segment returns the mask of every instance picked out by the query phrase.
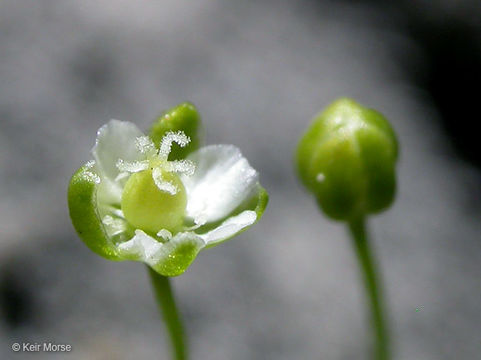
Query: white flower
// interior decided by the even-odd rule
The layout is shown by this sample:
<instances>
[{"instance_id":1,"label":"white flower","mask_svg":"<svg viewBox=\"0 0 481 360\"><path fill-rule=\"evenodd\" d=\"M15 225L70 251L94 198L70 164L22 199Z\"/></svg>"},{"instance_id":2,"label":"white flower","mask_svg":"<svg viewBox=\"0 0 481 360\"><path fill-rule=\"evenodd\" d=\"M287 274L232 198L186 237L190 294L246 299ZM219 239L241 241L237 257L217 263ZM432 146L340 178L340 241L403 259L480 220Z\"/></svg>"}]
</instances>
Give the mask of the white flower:
<instances>
[{"instance_id":1,"label":"white flower","mask_svg":"<svg viewBox=\"0 0 481 360\"><path fill-rule=\"evenodd\" d=\"M175 276L184 272L201 249L213 246L232 237L256 222L264 210L267 202L267 193L259 184L257 171L252 168L237 148L231 145L213 145L200 148L181 160L169 161L169 155L173 142L184 148L190 140L182 131L167 132L157 148L149 137L144 135L133 123L112 120L98 130L96 142L92 152L94 158L73 177L69 191L69 206L72 220L79 234L90 248L103 256L117 260L130 259L144 262L161 274L167 276ZM97 209L86 209L84 219L93 212L100 224L92 224L93 219L81 220L78 213L89 204ZM105 235L100 239L100 232Z\"/></svg>"}]
</instances>

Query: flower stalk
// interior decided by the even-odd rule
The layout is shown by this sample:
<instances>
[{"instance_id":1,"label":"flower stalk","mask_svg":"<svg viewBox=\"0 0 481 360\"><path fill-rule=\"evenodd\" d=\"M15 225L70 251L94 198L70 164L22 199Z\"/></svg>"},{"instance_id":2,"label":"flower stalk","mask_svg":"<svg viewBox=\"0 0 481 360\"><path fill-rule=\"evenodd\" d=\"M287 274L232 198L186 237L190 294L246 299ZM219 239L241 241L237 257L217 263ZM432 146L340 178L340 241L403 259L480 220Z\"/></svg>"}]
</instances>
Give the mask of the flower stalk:
<instances>
[{"instance_id":1,"label":"flower stalk","mask_svg":"<svg viewBox=\"0 0 481 360\"><path fill-rule=\"evenodd\" d=\"M352 237L354 249L358 260L364 283L367 301L370 307L371 317L371 326L375 335L376 340L374 357L373 358L377 360L386 360L390 359L389 340L387 325L384 313L383 295L380 287L379 274L369 242L369 239L366 227L366 222L363 217L359 217L349 222L349 229Z\"/></svg>"},{"instance_id":2,"label":"flower stalk","mask_svg":"<svg viewBox=\"0 0 481 360\"><path fill-rule=\"evenodd\" d=\"M165 323L166 328L168 332L172 348L172 360L188 360L186 341L182 323L180 315L176 305L175 299L169 278L161 275L148 266L147 267L154 292L154 295Z\"/></svg>"}]
</instances>

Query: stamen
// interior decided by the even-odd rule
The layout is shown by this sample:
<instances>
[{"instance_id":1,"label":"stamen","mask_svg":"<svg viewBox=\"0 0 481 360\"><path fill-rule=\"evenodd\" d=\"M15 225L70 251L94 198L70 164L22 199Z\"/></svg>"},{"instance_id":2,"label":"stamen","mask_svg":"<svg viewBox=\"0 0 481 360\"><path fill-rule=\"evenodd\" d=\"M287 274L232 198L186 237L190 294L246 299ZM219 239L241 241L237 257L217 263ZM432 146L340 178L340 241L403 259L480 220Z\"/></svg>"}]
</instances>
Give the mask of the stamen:
<instances>
[{"instance_id":1,"label":"stamen","mask_svg":"<svg viewBox=\"0 0 481 360\"><path fill-rule=\"evenodd\" d=\"M116 219L109 215L107 215L102 219L102 223L107 227L107 230L110 236L114 236L119 234L125 231L125 226L124 222L120 219Z\"/></svg>"},{"instance_id":2,"label":"stamen","mask_svg":"<svg viewBox=\"0 0 481 360\"><path fill-rule=\"evenodd\" d=\"M194 174L195 170L195 165L192 161L188 160L178 160L176 161L171 161L167 162L165 166L165 170L168 172L182 173L191 176Z\"/></svg>"},{"instance_id":3,"label":"stamen","mask_svg":"<svg viewBox=\"0 0 481 360\"><path fill-rule=\"evenodd\" d=\"M184 228L184 231L192 231L197 229L203 225L205 224L205 222L203 223L196 223L196 225L192 225L194 226Z\"/></svg>"},{"instance_id":4,"label":"stamen","mask_svg":"<svg viewBox=\"0 0 481 360\"><path fill-rule=\"evenodd\" d=\"M176 186L171 183L162 179L162 172L161 168L155 167L152 172L152 177L153 179L155 184L159 190L164 191L172 195L174 195L177 193L178 189Z\"/></svg>"},{"instance_id":5,"label":"stamen","mask_svg":"<svg viewBox=\"0 0 481 360\"><path fill-rule=\"evenodd\" d=\"M194 218L194 223L195 223L197 227L204 226L202 225L206 224L207 220L206 220L205 216L201 215L198 215L198 216Z\"/></svg>"},{"instance_id":6,"label":"stamen","mask_svg":"<svg viewBox=\"0 0 481 360\"><path fill-rule=\"evenodd\" d=\"M121 209L115 207L111 205L106 206L106 210L107 209L109 213L113 214L118 220L124 220L124 215Z\"/></svg>"},{"instance_id":7,"label":"stamen","mask_svg":"<svg viewBox=\"0 0 481 360\"><path fill-rule=\"evenodd\" d=\"M142 171L148 169L149 165L149 163L147 160L141 161L130 162L126 162L121 159L119 159L116 164L117 168L122 172L128 172L133 173Z\"/></svg>"},{"instance_id":8,"label":"stamen","mask_svg":"<svg viewBox=\"0 0 481 360\"><path fill-rule=\"evenodd\" d=\"M157 151L154 144L151 139L147 136L141 136L136 138L135 145L139 152L148 156L152 156L156 154Z\"/></svg>"},{"instance_id":9,"label":"stamen","mask_svg":"<svg viewBox=\"0 0 481 360\"><path fill-rule=\"evenodd\" d=\"M130 176L130 173L126 172L120 172L114 180L117 182L126 178Z\"/></svg>"},{"instance_id":10,"label":"stamen","mask_svg":"<svg viewBox=\"0 0 481 360\"><path fill-rule=\"evenodd\" d=\"M184 147L190 142L190 138L183 133L185 132L179 131L175 132L167 132L162 139L160 146L159 152L159 156L166 160L171 150L172 143L177 143L180 147Z\"/></svg>"},{"instance_id":11,"label":"stamen","mask_svg":"<svg viewBox=\"0 0 481 360\"><path fill-rule=\"evenodd\" d=\"M169 241L172 239L172 233L169 231L165 229L161 229L156 235L164 240Z\"/></svg>"}]
</instances>

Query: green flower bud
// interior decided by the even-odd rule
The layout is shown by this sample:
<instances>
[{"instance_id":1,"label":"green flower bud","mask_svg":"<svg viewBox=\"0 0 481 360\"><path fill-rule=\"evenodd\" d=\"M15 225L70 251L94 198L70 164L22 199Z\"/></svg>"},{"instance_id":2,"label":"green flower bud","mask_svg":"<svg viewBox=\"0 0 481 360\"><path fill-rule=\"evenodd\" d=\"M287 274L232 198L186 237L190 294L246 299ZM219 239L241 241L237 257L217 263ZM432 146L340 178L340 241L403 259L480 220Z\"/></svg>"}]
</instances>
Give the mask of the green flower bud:
<instances>
[{"instance_id":1,"label":"green flower bud","mask_svg":"<svg viewBox=\"0 0 481 360\"><path fill-rule=\"evenodd\" d=\"M339 220L351 220L356 217L378 212L388 207L394 199L396 183L395 176L395 167L398 155L398 144L393 130L383 115L374 110L366 108L350 99L343 98L336 101L315 117L312 123L297 146L296 160L298 173L303 183L315 196L321 208L329 217Z\"/></svg>"}]
</instances>

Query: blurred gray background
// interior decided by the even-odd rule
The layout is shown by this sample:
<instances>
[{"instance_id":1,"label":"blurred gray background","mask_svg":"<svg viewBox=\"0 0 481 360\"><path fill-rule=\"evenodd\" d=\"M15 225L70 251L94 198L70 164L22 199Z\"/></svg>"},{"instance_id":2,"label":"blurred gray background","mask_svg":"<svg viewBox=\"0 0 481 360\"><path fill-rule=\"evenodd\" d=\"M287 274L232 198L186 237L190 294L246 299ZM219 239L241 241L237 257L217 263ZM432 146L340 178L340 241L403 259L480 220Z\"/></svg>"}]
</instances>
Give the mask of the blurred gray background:
<instances>
[{"instance_id":1,"label":"blurred gray background","mask_svg":"<svg viewBox=\"0 0 481 360\"><path fill-rule=\"evenodd\" d=\"M145 129L161 111L187 100L193 102L202 114L207 143L235 143L261 175L261 182L270 192L270 203L261 222L237 238L201 254L186 273L173 281L189 337L192 360L294 359L368 359L369 331L355 259L343 225L329 221L320 214L310 196L303 191L293 172L293 149L312 116L337 97L349 96L386 114L396 130L401 144L398 199L390 210L370 220L373 244L382 268L391 317L396 360L480 359L481 347L481 200L478 145L473 126L479 119L479 29L480 3L476 1L409 1L387 6L375 2L170 0L38 1L0 0L0 359L78 359L167 359L169 350L144 267L138 263L111 263L90 252L77 237L68 218L66 191L70 175L89 158L97 129L111 118L133 121ZM13 353L12 342L45 342L70 343L74 349L70 354ZM477 84L473 91L465 81Z\"/></svg>"}]
</instances>

